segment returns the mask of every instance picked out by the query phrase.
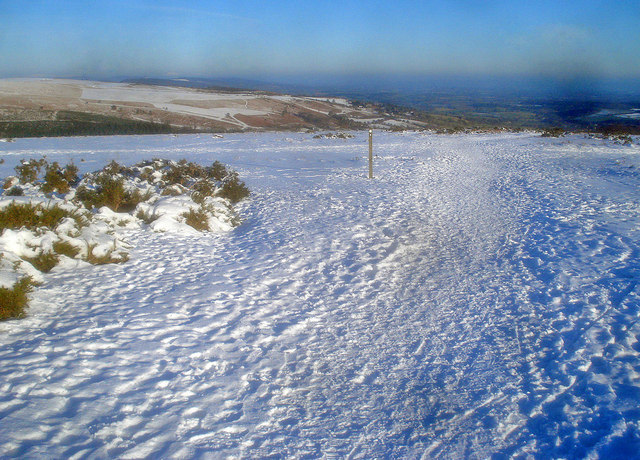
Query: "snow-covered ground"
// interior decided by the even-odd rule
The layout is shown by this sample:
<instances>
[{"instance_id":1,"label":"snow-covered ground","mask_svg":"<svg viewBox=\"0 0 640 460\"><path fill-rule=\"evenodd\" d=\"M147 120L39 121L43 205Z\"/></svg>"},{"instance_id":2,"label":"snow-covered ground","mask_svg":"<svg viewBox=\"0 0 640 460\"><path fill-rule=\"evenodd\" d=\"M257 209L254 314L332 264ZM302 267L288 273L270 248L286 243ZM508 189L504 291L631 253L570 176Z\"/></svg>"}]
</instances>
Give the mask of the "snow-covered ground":
<instances>
[{"instance_id":1,"label":"snow-covered ground","mask_svg":"<svg viewBox=\"0 0 640 460\"><path fill-rule=\"evenodd\" d=\"M0 456L31 458L264 458L501 458L533 456L537 458L638 458L640 447L640 147L578 136L547 140L533 134L473 135L375 134L375 180L366 179L367 134L359 132L354 139L312 139L312 135L272 133L211 136L22 139L0 145L0 174L8 176L20 159L46 154L49 161L75 161L83 172L98 169L112 159L128 164L156 157L188 160L208 164L217 159L237 170L254 194L238 208L244 223L230 232L189 235L123 229L131 248L127 264L52 271L33 295L28 318L0 323Z\"/></svg>"}]
</instances>

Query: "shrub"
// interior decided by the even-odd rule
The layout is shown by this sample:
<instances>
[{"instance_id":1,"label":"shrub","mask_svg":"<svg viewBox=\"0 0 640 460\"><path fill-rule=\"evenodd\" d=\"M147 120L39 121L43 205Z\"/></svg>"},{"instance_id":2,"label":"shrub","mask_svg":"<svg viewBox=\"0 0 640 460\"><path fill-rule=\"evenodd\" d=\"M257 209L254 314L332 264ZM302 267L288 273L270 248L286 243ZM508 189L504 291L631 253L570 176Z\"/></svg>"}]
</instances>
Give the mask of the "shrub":
<instances>
[{"instance_id":1,"label":"shrub","mask_svg":"<svg viewBox=\"0 0 640 460\"><path fill-rule=\"evenodd\" d=\"M108 165L103 168L103 172L111 176L119 174L121 174L126 168L118 163L114 160L112 160Z\"/></svg>"},{"instance_id":2,"label":"shrub","mask_svg":"<svg viewBox=\"0 0 640 460\"><path fill-rule=\"evenodd\" d=\"M67 164L62 172L65 180L71 185L76 185L79 179L78 174L78 167L72 162Z\"/></svg>"},{"instance_id":3,"label":"shrub","mask_svg":"<svg viewBox=\"0 0 640 460\"><path fill-rule=\"evenodd\" d=\"M107 206L115 212L117 212L120 205L125 199L124 179L115 177L108 174L102 174L96 182L98 187L99 198L101 202L98 207L103 206L101 205Z\"/></svg>"},{"instance_id":4,"label":"shrub","mask_svg":"<svg viewBox=\"0 0 640 460\"><path fill-rule=\"evenodd\" d=\"M52 252L43 252L32 258L28 257L23 257L23 259L30 263L38 270L42 272L47 273L56 266L59 261L58 255Z\"/></svg>"},{"instance_id":5,"label":"shrub","mask_svg":"<svg viewBox=\"0 0 640 460\"><path fill-rule=\"evenodd\" d=\"M193 193L192 191L191 197L193 201L199 204L203 204L206 197L214 196L217 189L216 184L209 180L204 179L195 183L192 187Z\"/></svg>"},{"instance_id":6,"label":"shrub","mask_svg":"<svg viewBox=\"0 0 640 460\"><path fill-rule=\"evenodd\" d=\"M105 255L101 256L97 256L93 252L97 244L88 245L86 261L93 265L100 265L114 263L125 263L128 259L128 255L120 255L120 257L114 257L112 251L108 251Z\"/></svg>"},{"instance_id":7,"label":"shrub","mask_svg":"<svg viewBox=\"0 0 640 460\"><path fill-rule=\"evenodd\" d=\"M45 173L43 182L40 187L44 193L50 193L54 192L63 193L67 193L72 185L76 185L78 178L78 168L71 162L62 169L57 161L50 164L44 158L37 160L21 160L21 164L15 167L20 183L26 184L36 182L43 168Z\"/></svg>"},{"instance_id":8,"label":"shrub","mask_svg":"<svg viewBox=\"0 0 640 460\"><path fill-rule=\"evenodd\" d=\"M633 140L630 135L616 135L618 136L613 136L611 137L617 145L618 144L627 145L631 145L633 144Z\"/></svg>"},{"instance_id":9,"label":"shrub","mask_svg":"<svg viewBox=\"0 0 640 460\"><path fill-rule=\"evenodd\" d=\"M185 160L182 160L176 164L171 164L163 173L163 181L168 185L172 185L177 184L182 185L186 185L191 178L187 173L188 167Z\"/></svg>"},{"instance_id":10,"label":"shrub","mask_svg":"<svg viewBox=\"0 0 640 460\"><path fill-rule=\"evenodd\" d=\"M144 202L150 199L153 193L149 190L143 193L139 189L135 189L133 192L127 191L122 202L121 203L119 208L120 212L131 212L136 208L139 203Z\"/></svg>"},{"instance_id":11,"label":"shrub","mask_svg":"<svg viewBox=\"0 0 640 460\"><path fill-rule=\"evenodd\" d=\"M10 196L24 196L24 192L22 188L18 186L13 186L5 192L5 195Z\"/></svg>"},{"instance_id":12,"label":"shrub","mask_svg":"<svg viewBox=\"0 0 640 460\"><path fill-rule=\"evenodd\" d=\"M246 198L250 193L244 182L240 181L236 172L229 175L223 184L222 188L220 191L220 196L229 199L232 203L236 203L244 198Z\"/></svg>"},{"instance_id":13,"label":"shrub","mask_svg":"<svg viewBox=\"0 0 640 460\"><path fill-rule=\"evenodd\" d=\"M0 210L0 230L8 229L18 229L22 228L33 229L44 227L53 229L66 217L71 217L80 222L80 217L55 205L51 207L45 207L39 204L35 205L29 203L19 204L14 201Z\"/></svg>"},{"instance_id":14,"label":"shrub","mask_svg":"<svg viewBox=\"0 0 640 460\"><path fill-rule=\"evenodd\" d=\"M21 183L25 184L29 183L33 183L37 180L42 168L46 165L46 160L43 158L39 160L21 160L21 164L15 167L15 170L19 179Z\"/></svg>"},{"instance_id":15,"label":"shrub","mask_svg":"<svg viewBox=\"0 0 640 460\"><path fill-rule=\"evenodd\" d=\"M182 216L186 218L185 223L189 225L197 230L202 231L210 231L209 222L209 216L205 209L201 206L200 208L196 209L190 207L188 212L182 213Z\"/></svg>"},{"instance_id":16,"label":"shrub","mask_svg":"<svg viewBox=\"0 0 640 460\"><path fill-rule=\"evenodd\" d=\"M80 249L70 243L66 241L59 240L53 243L53 249L56 254L64 255L70 258L74 258L80 253Z\"/></svg>"},{"instance_id":17,"label":"shrub","mask_svg":"<svg viewBox=\"0 0 640 460\"><path fill-rule=\"evenodd\" d=\"M80 185L76 190L75 196L75 200L81 202L86 208L90 209L96 206L100 202L100 198L99 191L95 189L91 189L84 185Z\"/></svg>"},{"instance_id":18,"label":"shrub","mask_svg":"<svg viewBox=\"0 0 640 460\"><path fill-rule=\"evenodd\" d=\"M0 287L0 320L5 320L13 318L19 318L24 316L24 311L27 305L28 301L27 295L32 291L34 284L30 277L24 277L15 283L13 287L11 288Z\"/></svg>"},{"instance_id":19,"label":"shrub","mask_svg":"<svg viewBox=\"0 0 640 460\"><path fill-rule=\"evenodd\" d=\"M104 206L108 207L116 213L125 197L124 179L113 176L107 173L101 173L95 179L96 185L96 189L90 189L85 186L80 186L76 191L76 198L82 202L88 208L98 208Z\"/></svg>"},{"instance_id":20,"label":"shrub","mask_svg":"<svg viewBox=\"0 0 640 460\"><path fill-rule=\"evenodd\" d=\"M150 212L146 212L142 210L138 210L137 214L136 212L136 217L141 220L148 225L149 224L150 224L159 218L160 217Z\"/></svg>"},{"instance_id":21,"label":"shrub","mask_svg":"<svg viewBox=\"0 0 640 460\"><path fill-rule=\"evenodd\" d=\"M226 168L223 164L218 161L214 161L214 162L211 166L206 168L206 171L209 178L219 181L222 181L226 177L228 173Z\"/></svg>"},{"instance_id":22,"label":"shrub","mask_svg":"<svg viewBox=\"0 0 640 460\"><path fill-rule=\"evenodd\" d=\"M45 164L45 170L44 181L40 189L45 193L52 193L57 191L58 193L65 194L69 192L70 188L70 184L67 179L70 175L61 169L57 162L53 162L52 164Z\"/></svg>"},{"instance_id":23,"label":"shrub","mask_svg":"<svg viewBox=\"0 0 640 460\"><path fill-rule=\"evenodd\" d=\"M177 163L169 163L168 166L165 164L166 169L163 173L163 179L167 185L179 184L185 186L192 182L209 179L213 179L217 181L221 181L227 176L228 172L225 166L216 160L210 167L204 167L192 162L187 162L184 158Z\"/></svg>"},{"instance_id":24,"label":"shrub","mask_svg":"<svg viewBox=\"0 0 640 460\"><path fill-rule=\"evenodd\" d=\"M187 190L186 188L182 186L177 184L174 184L169 186L162 189L161 196L179 196L183 194Z\"/></svg>"},{"instance_id":25,"label":"shrub","mask_svg":"<svg viewBox=\"0 0 640 460\"><path fill-rule=\"evenodd\" d=\"M138 188L132 192L125 190L124 178L112 174L104 171L94 177L95 188L91 189L84 185L77 188L76 193L76 198L80 201L88 208L99 208L105 205L115 212L129 212L135 209L139 203L150 199L151 195L151 190L143 193Z\"/></svg>"}]
</instances>

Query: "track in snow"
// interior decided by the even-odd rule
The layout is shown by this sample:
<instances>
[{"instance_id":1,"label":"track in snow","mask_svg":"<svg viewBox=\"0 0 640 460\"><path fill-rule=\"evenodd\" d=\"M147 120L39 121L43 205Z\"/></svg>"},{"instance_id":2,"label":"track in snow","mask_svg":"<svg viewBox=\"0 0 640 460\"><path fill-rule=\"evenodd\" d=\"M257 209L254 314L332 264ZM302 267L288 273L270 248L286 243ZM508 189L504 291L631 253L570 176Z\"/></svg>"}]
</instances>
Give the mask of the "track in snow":
<instances>
[{"instance_id":1,"label":"track in snow","mask_svg":"<svg viewBox=\"0 0 640 460\"><path fill-rule=\"evenodd\" d=\"M126 237L135 246L128 264L87 269L79 273L55 273L35 294L30 318L1 324L0 452L4 455L36 457L268 457L478 457L524 455L571 457L633 453L640 451L639 315L639 150L592 140L544 140L528 135L449 136L376 134L376 180L365 180L365 135L352 140L313 140L307 135L230 135L222 141L192 136L66 140L30 140L2 147L14 161L27 149L50 149L49 160L84 157L88 166L118 158L183 157L205 163L218 159L239 169L255 196L240 209L246 223L229 234L188 237L132 231Z\"/></svg>"}]
</instances>

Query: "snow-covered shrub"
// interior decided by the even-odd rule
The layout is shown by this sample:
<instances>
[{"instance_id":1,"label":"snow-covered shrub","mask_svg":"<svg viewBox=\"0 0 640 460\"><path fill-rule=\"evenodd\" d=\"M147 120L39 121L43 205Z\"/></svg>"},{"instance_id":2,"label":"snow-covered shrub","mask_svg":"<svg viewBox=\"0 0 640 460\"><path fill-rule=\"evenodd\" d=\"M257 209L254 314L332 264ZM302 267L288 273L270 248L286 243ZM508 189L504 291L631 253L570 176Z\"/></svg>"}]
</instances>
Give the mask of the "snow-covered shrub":
<instances>
[{"instance_id":1,"label":"snow-covered shrub","mask_svg":"<svg viewBox=\"0 0 640 460\"><path fill-rule=\"evenodd\" d=\"M63 255L72 259L78 256L81 251L77 246L75 246L68 241L59 240L54 242L52 246L55 253L61 255Z\"/></svg>"},{"instance_id":2,"label":"snow-covered shrub","mask_svg":"<svg viewBox=\"0 0 640 460\"><path fill-rule=\"evenodd\" d=\"M5 181L3 185L3 189L6 190L10 189L18 185L20 181L17 177L13 176L10 176L5 179Z\"/></svg>"},{"instance_id":3,"label":"snow-covered shrub","mask_svg":"<svg viewBox=\"0 0 640 460\"><path fill-rule=\"evenodd\" d=\"M30 229L47 228L54 229L66 218L72 218L82 222L82 216L64 209L57 205L47 206L41 203L36 204L28 203L19 203L12 201L7 205L0 209L0 231L7 229L18 229L23 228Z\"/></svg>"},{"instance_id":4,"label":"snow-covered shrub","mask_svg":"<svg viewBox=\"0 0 640 460\"><path fill-rule=\"evenodd\" d=\"M113 172L114 168L114 161L107 168L83 181L81 185L76 189L75 199L79 200L83 205L89 209L98 209L105 206L115 212L130 212L135 209L139 203L148 200L151 196L151 192L143 193L138 189L128 189L125 185L125 178L119 173Z\"/></svg>"},{"instance_id":5,"label":"snow-covered shrub","mask_svg":"<svg viewBox=\"0 0 640 460\"><path fill-rule=\"evenodd\" d=\"M87 247L86 261L93 265L99 265L115 263L122 263L128 261L128 255L125 253L117 253L113 250L100 247L96 244L92 244Z\"/></svg>"},{"instance_id":6,"label":"snow-covered shrub","mask_svg":"<svg viewBox=\"0 0 640 460\"><path fill-rule=\"evenodd\" d=\"M200 231L210 231L209 222L209 215L206 210L206 209L201 206L198 208L189 208L189 211L182 214L185 218L185 223L190 226Z\"/></svg>"},{"instance_id":7,"label":"snow-covered shrub","mask_svg":"<svg viewBox=\"0 0 640 460\"><path fill-rule=\"evenodd\" d=\"M21 164L15 167L15 170L20 183L24 184L35 183L38 179L40 173L42 169L46 164L46 160L43 158L38 160L33 159L27 160L21 160Z\"/></svg>"},{"instance_id":8,"label":"snow-covered shrub","mask_svg":"<svg viewBox=\"0 0 640 460\"><path fill-rule=\"evenodd\" d=\"M349 133L340 132L334 133L329 132L329 133L322 134L318 134L313 136L314 139L347 139L354 138L354 135L353 135Z\"/></svg>"},{"instance_id":9,"label":"snow-covered shrub","mask_svg":"<svg viewBox=\"0 0 640 460\"><path fill-rule=\"evenodd\" d=\"M13 186L7 190L6 189L5 195L8 196L24 196L24 190L20 187L16 185L17 186Z\"/></svg>"},{"instance_id":10,"label":"snow-covered shrub","mask_svg":"<svg viewBox=\"0 0 640 460\"><path fill-rule=\"evenodd\" d=\"M207 179L203 179L193 184L191 188L193 191L191 195L192 200L199 204L205 203L204 202L207 197L212 197L216 195L217 189L215 182Z\"/></svg>"},{"instance_id":11,"label":"snow-covered shrub","mask_svg":"<svg viewBox=\"0 0 640 460\"><path fill-rule=\"evenodd\" d=\"M16 182L26 185L31 185L39 187L45 194L55 193L64 194L69 192L70 188L76 184L78 179L78 169L72 162L62 168L57 162L49 163L45 158L37 159L21 160L19 165L15 167L17 178L9 177L5 183L4 189L17 186ZM40 174L44 169L44 176L40 180Z\"/></svg>"},{"instance_id":12,"label":"snow-covered shrub","mask_svg":"<svg viewBox=\"0 0 640 460\"><path fill-rule=\"evenodd\" d=\"M243 199L247 197L250 193L244 182L240 181L237 175L237 173L233 172L226 179L223 183L222 188L219 194L222 197L228 199L232 203L236 203Z\"/></svg>"},{"instance_id":13,"label":"snow-covered shrub","mask_svg":"<svg viewBox=\"0 0 640 460\"><path fill-rule=\"evenodd\" d=\"M38 160L23 160L15 169L18 176L6 179L4 192L0 197L0 285L6 298L20 301L7 300L6 305L26 303L26 288L33 285L21 280L45 281L41 275L59 267L63 270L89 263L94 265L126 262L128 258L127 247L120 229L149 229L154 231L196 235L204 231L227 231L240 223L231 205L249 195L247 187L239 179L237 173L216 162L207 167L182 160L178 162L156 159L128 167L123 166L113 161L100 171L86 174L79 180L76 167L72 163L62 168L57 162L49 163L44 159ZM22 314L22 309L6 308L14 316ZM11 194L19 189L24 198L9 198Z\"/></svg>"},{"instance_id":14,"label":"snow-covered shrub","mask_svg":"<svg viewBox=\"0 0 640 460\"><path fill-rule=\"evenodd\" d=\"M111 176L107 174L102 174L96 177L93 188L90 188L85 185L81 185L76 191L75 198L80 201L87 209L99 208L107 206L116 213L125 197L124 179Z\"/></svg>"},{"instance_id":15,"label":"snow-covered shrub","mask_svg":"<svg viewBox=\"0 0 640 460\"><path fill-rule=\"evenodd\" d=\"M223 164L218 161L214 161L212 165L207 168L208 177L217 181L222 181L228 174L228 170Z\"/></svg>"},{"instance_id":16,"label":"snow-covered shrub","mask_svg":"<svg viewBox=\"0 0 640 460\"><path fill-rule=\"evenodd\" d=\"M163 173L162 178L165 186L178 184L184 186L188 186L194 183L208 180L212 180L218 182L223 182L229 173L226 167L218 161L214 161L212 165L207 167L182 159L177 162L156 160L155 166L160 165Z\"/></svg>"},{"instance_id":17,"label":"snow-covered shrub","mask_svg":"<svg viewBox=\"0 0 640 460\"><path fill-rule=\"evenodd\" d=\"M3 320L23 317L25 309L28 303L28 293L32 291L34 286L33 280L29 277L24 277L19 280L11 287L0 287L0 320Z\"/></svg>"},{"instance_id":18,"label":"snow-covered shrub","mask_svg":"<svg viewBox=\"0 0 640 460\"><path fill-rule=\"evenodd\" d=\"M163 181L168 185L178 184L184 186L188 185L190 181L206 178L205 169L201 166L187 161L183 159L176 163L174 162L170 162L163 172Z\"/></svg>"},{"instance_id":19,"label":"snow-covered shrub","mask_svg":"<svg viewBox=\"0 0 640 460\"><path fill-rule=\"evenodd\" d=\"M56 192L62 194L68 193L72 185L75 185L78 179L78 169L72 162L63 168L56 162L50 163L52 164L45 163L45 172L43 184L41 186L41 190L45 193L51 193Z\"/></svg>"},{"instance_id":20,"label":"snow-covered shrub","mask_svg":"<svg viewBox=\"0 0 640 460\"><path fill-rule=\"evenodd\" d=\"M59 256L53 252L40 251L36 256L32 257L23 256L23 259L30 263L33 267L40 271L44 273L48 273L58 264L59 260Z\"/></svg>"}]
</instances>

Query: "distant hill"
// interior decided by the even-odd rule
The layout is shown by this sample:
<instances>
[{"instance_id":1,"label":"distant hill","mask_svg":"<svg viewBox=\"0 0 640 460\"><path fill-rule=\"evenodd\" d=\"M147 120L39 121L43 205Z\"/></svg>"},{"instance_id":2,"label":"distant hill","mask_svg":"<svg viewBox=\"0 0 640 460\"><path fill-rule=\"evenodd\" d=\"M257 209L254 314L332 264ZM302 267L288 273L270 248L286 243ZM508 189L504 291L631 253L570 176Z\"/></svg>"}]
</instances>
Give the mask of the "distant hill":
<instances>
[{"instance_id":1,"label":"distant hill","mask_svg":"<svg viewBox=\"0 0 640 460\"><path fill-rule=\"evenodd\" d=\"M127 78L122 80L121 83L137 84L155 86L164 86L203 89L214 90L224 92L237 92L256 91L265 92L273 94L285 94L282 88L276 84L263 82L255 80L243 79L236 78L222 79L190 78L172 78L174 79L160 78L143 77L139 78Z\"/></svg>"},{"instance_id":2,"label":"distant hill","mask_svg":"<svg viewBox=\"0 0 640 460\"><path fill-rule=\"evenodd\" d=\"M357 105L344 98L328 97L301 97L233 87L211 86L212 81L145 79L116 83L76 80L39 79L0 79L0 137L29 137L36 136L186 132L226 132L276 130L315 130L385 128L425 128L425 124L412 120L400 121L394 116L383 114L375 105Z\"/></svg>"}]
</instances>

